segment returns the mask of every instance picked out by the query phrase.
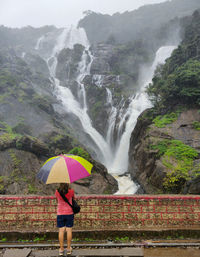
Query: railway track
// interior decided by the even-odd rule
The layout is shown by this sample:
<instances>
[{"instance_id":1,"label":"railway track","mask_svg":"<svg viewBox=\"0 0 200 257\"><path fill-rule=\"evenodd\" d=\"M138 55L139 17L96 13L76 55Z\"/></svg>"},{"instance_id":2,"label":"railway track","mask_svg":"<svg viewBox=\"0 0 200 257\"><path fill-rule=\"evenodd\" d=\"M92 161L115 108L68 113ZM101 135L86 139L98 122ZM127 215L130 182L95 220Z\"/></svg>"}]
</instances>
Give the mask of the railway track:
<instances>
[{"instance_id":1,"label":"railway track","mask_svg":"<svg viewBox=\"0 0 200 257\"><path fill-rule=\"evenodd\" d=\"M107 248L105 249L114 248L120 248L141 247L200 247L200 242L174 242L176 243L168 242L170 243L162 242L143 242L139 243L87 243L75 243L71 246L75 249L81 249L85 248L96 249ZM24 243L20 243L15 242L11 243L0 243L0 249L7 248L19 248L17 249L24 248L44 249L49 248L54 249L59 247L59 243L30 243L32 242Z\"/></svg>"},{"instance_id":2,"label":"railway track","mask_svg":"<svg viewBox=\"0 0 200 257\"><path fill-rule=\"evenodd\" d=\"M77 257L98 256L107 256L112 257L116 256L125 257L145 257L144 253L146 249L150 248L154 249L157 248L162 249L164 248L169 250L174 248L195 249L200 252L200 242L181 242L183 243L178 242L172 243L173 242L168 243L164 242L143 242L141 243L92 243L88 244L82 243L75 243L72 245L73 249L73 252L71 256ZM1 252L0 257L8 256L41 257L54 257L58 256L58 252L59 244L57 243L21 243L16 243L0 243L0 250Z\"/></svg>"}]
</instances>

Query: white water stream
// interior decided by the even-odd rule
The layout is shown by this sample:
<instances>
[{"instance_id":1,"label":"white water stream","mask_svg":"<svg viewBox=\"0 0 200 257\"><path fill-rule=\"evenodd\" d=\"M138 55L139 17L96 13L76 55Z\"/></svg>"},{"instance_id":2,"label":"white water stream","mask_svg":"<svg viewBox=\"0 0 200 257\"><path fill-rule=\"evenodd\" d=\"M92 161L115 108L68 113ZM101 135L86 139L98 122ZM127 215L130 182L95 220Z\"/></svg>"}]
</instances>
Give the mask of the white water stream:
<instances>
[{"instance_id":1,"label":"white water stream","mask_svg":"<svg viewBox=\"0 0 200 257\"><path fill-rule=\"evenodd\" d=\"M156 67L159 63L163 63L170 55L175 46L168 46L162 47L157 51L155 59L151 67L147 67L141 70L140 90L135 97L132 97L130 104L125 113L121 112L122 117L119 129L123 126L125 129L119 140L118 147L113 151L111 144L114 129L118 112L117 108L113 106L112 99L112 92L106 87L107 95L107 99L104 100L111 106L109 115L107 135L105 139L94 127L87 112L87 98L84 85L82 82L85 76L90 74L90 69L93 59L93 57L89 50L89 43L85 31L81 29L70 28L70 30L64 28L63 30L58 38L51 55L46 59L50 72L51 78L54 83L55 89L55 94L67 113L72 113L80 120L82 127L86 134L88 134L94 142L96 146L94 150L99 158L99 161L103 163L107 168L109 173L110 173L118 180L119 188L118 194L135 194L137 187L129 176L119 176L127 172L128 165L128 154L130 137L139 116L142 111L151 106L151 105L145 92L144 93L145 88L151 81ZM63 48L72 48L77 43L82 44L85 48L79 66L79 73L76 80L79 86L79 101L76 100L69 88L61 86L59 81L56 77L57 55ZM101 75L97 75L92 77L97 86L101 87L104 77ZM35 48L38 52L43 39L44 41L44 36L39 38ZM90 61L88 64L88 56L89 55ZM50 62L49 60L54 60Z\"/></svg>"},{"instance_id":2,"label":"white water stream","mask_svg":"<svg viewBox=\"0 0 200 257\"><path fill-rule=\"evenodd\" d=\"M162 47L157 51L155 59L151 67L144 67L141 72L140 77L140 92L136 94L136 96L132 98L131 102L124 117L129 117L128 122L127 120L125 130L120 140L120 143L116 153L113 161L108 168L111 173L118 174L122 174L127 171L128 165L128 154L130 137L133 130L136 124L138 116L147 108L151 107L151 104L145 91L146 86L151 82L156 68L158 64L164 63L165 59L169 57L174 49L177 48L174 46L166 46Z\"/></svg>"}]
</instances>

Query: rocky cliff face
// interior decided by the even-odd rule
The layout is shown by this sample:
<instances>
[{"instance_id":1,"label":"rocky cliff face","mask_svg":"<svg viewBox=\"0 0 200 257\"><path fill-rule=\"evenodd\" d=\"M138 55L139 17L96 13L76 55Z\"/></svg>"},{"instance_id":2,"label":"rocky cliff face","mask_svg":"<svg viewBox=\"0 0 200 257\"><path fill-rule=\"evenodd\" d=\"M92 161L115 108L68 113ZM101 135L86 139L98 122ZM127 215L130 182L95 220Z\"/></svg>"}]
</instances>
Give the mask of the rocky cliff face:
<instances>
[{"instance_id":1,"label":"rocky cliff face","mask_svg":"<svg viewBox=\"0 0 200 257\"><path fill-rule=\"evenodd\" d=\"M57 135L57 138L60 137L60 145L58 139L51 143L53 137L50 137L46 143L35 138L26 135L22 136L12 136L7 133L1 133L0 138L0 194L40 194L54 194L57 185L45 185L36 179L36 175L42 165L48 158L48 157L56 155L63 151L68 151L73 148L72 141L69 137L61 138L61 134ZM86 178L74 183L73 187L76 193L87 194L111 194L117 191L118 188L116 180L108 174L107 169L101 164L95 161L90 158L90 162L94 164L91 177ZM53 147L53 143L56 145Z\"/></svg>"},{"instance_id":2,"label":"rocky cliff face","mask_svg":"<svg viewBox=\"0 0 200 257\"><path fill-rule=\"evenodd\" d=\"M199 39L200 23L200 15L199 11L195 11L192 16L183 20L184 26L184 36L183 40L177 49L173 52L171 56L162 67L155 72L152 82L147 89L148 94L154 102L154 108L146 112L139 117L137 126L132 134L129 154L130 160L129 170L133 177L138 181L145 192L150 193L156 192L165 193L187 193L198 194L200 191L200 186L199 182L200 174L200 115L199 111L200 97L200 61L199 55L200 43Z\"/></svg>"},{"instance_id":3,"label":"rocky cliff face","mask_svg":"<svg viewBox=\"0 0 200 257\"><path fill-rule=\"evenodd\" d=\"M169 191L176 193L181 193L200 194L200 188L199 176L200 170L200 131L195 124L199 124L200 118L199 109L189 109L180 113L175 121L162 127L157 127L155 123L152 124L151 120L149 119L150 111L146 111L138 118L138 122L132 134L131 138L129 154L130 163L129 164L129 171L133 179L141 185L140 190L146 193L167 193ZM184 148L187 153L193 149L196 153L194 158L192 158L191 170L189 167L189 158L184 157ZM189 169L189 176L184 176L184 167ZM174 149L170 148L170 144L174 144L175 141ZM166 142L167 148L161 143ZM169 154L169 147L172 154ZM179 154L181 158L176 157Z\"/></svg>"},{"instance_id":4,"label":"rocky cliff face","mask_svg":"<svg viewBox=\"0 0 200 257\"><path fill-rule=\"evenodd\" d=\"M88 110L88 114L96 130L100 132L104 136L106 136L106 132L108 128L108 121L112 106L115 107L119 110L127 102L129 97L134 91L136 92L136 86L134 87L135 80L129 75L123 72L120 75L120 67L118 73L114 70L112 65L113 59L117 59L119 54L114 45L104 43L100 43L90 47L91 54L88 54L88 51L85 52L87 56L87 64L90 65L90 72L81 81L84 85L86 93L86 98ZM80 87L77 81L80 71L80 65L81 59L85 50L83 46L77 44L71 49L64 49L59 53L56 71L56 76L61 81L61 85L70 88L75 98L80 102L79 96ZM128 53L123 54L127 55Z\"/></svg>"},{"instance_id":5,"label":"rocky cliff face","mask_svg":"<svg viewBox=\"0 0 200 257\"><path fill-rule=\"evenodd\" d=\"M34 29L26 29L25 35L20 31L13 31L5 28L1 28L0 33L3 33L0 44L0 93L1 91L0 103L0 193L5 194L49 194L54 192L54 187L50 186L45 187L35 180L35 176L39 169L46 159L54 155L68 152L75 147L83 147L75 137L72 129L68 127L65 121L66 116L64 117L55 111L55 107L58 103L53 91L53 85L48 66L52 59L46 59L51 53L55 43L55 39L60 33L60 29L48 28L39 30L34 34ZM90 193L99 194L116 192L118 187L115 179L107 173L106 167L91 159L89 160L94 163L94 176L86 179L78 183L74 186L77 193ZM73 80L77 75L78 66L81 59L84 47L80 45L75 45L74 50L68 49L64 49L58 55L57 77L63 82L63 86L68 86L65 81L71 81L71 87L77 84ZM12 40L17 36L17 32L22 33L23 37L27 39L24 43L16 41L16 46L12 45ZM7 47L3 40L5 35L9 39ZM66 60L69 64L68 69L64 69ZM32 40L27 36L28 32L32 33ZM38 55L37 50L40 46L40 51Z\"/></svg>"}]
</instances>

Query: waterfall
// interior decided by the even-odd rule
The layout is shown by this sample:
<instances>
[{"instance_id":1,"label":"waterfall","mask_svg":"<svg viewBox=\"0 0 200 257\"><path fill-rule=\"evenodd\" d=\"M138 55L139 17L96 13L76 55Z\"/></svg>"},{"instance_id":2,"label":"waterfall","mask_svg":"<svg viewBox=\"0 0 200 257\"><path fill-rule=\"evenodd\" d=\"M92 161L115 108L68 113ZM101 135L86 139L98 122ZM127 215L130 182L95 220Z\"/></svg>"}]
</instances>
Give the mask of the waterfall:
<instances>
[{"instance_id":1,"label":"waterfall","mask_svg":"<svg viewBox=\"0 0 200 257\"><path fill-rule=\"evenodd\" d=\"M115 125L117 114L117 108L113 106L112 99L112 95L111 91L107 88L106 87L107 95L107 102L111 107L111 109L109 115L108 124L108 128L106 138L106 142L107 140L108 146L109 144L111 149L112 146L112 140L113 142L112 138Z\"/></svg>"},{"instance_id":2,"label":"waterfall","mask_svg":"<svg viewBox=\"0 0 200 257\"><path fill-rule=\"evenodd\" d=\"M124 98L121 100L120 109L113 106L112 97L112 92L106 87L107 95L106 103L110 106L109 117L107 124L107 134L105 139L93 126L87 111L87 98L83 80L85 76L90 74L90 69L93 59L93 57L89 49L89 43L85 31L79 27L79 29L70 27L70 29L63 29L57 39L54 47L48 57L45 57L50 72L51 80L54 85L54 92L56 96L66 113L70 113L77 117L81 124L85 134L89 135L94 143L93 151L98 155L98 160L106 166L109 172L118 180L119 186L118 194L124 193L131 194L135 193L137 187L129 176L119 176L127 171L128 165L128 154L130 137L140 113L151 105L145 92L145 86L151 81L155 69L158 63L163 63L166 58L169 57L175 46L168 46L160 48L157 52L155 60L151 67L145 67L141 72L141 76L140 91L134 96L130 97L130 103L128 108L126 110ZM76 43L82 44L85 48L78 66L79 73L75 81L79 84L78 101L74 96L69 88L61 86L60 81L56 77L57 55L64 48L72 48ZM120 118L120 122L118 128L118 142L115 150L112 147L113 136L117 118ZM99 87L103 87L104 75L93 75L93 82ZM45 37L39 38L35 47L35 50L39 52ZM120 77L116 76L116 83L120 83Z\"/></svg>"},{"instance_id":3,"label":"waterfall","mask_svg":"<svg viewBox=\"0 0 200 257\"><path fill-rule=\"evenodd\" d=\"M40 37L37 41L35 48L35 50L38 50L40 47L41 42L44 40L44 35Z\"/></svg>"},{"instance_id":4,"label":"waterfall","mask_svg":"<svg viewBox=\"0 0 200 257\"><path fill-rule=\"evenodd\" d=\"M145 91L145 87L151 82L156 68L158 64L162 64L170 56L172 52L177 46L166 46L162 47L157 51L155 59L151 67L144 67L141 71L140 78L141 76L140 83L140 90L132 100L126 112L125 117L130 117L126 123L125 130L122 136L121 135L120 143L114 158L110 164L109 169L110 172L116 174L122 174L127 171L128 165L128 155L129 145L131 134L136 124L138 116L147 108L151 107L151 104Z\"/></svg>"},{"instance_id":5,"label":"waterfall","mask_svg":"<svg viewBox=\"0 0 200 257\"><path fill-rule=\"evenodd\" d=\"M90 67L93 61L93 57L89 50L89 43L85 31L82 29L75 29L71 28L70 30L64 28L63 30L58 38L55 46L52 51L51 56L46 59L47 64L49 68L51 77L54 82L55 90L55 95L62 105L66 112L74 114L79 120L85 133L89 135L95 144L95 148L94 151L97 155L102 163L107 167L107 160L112 159L112 153L109 146L106 141L103 137L93 126L89 116L87 112L87 105L85 88L82 82L85 76L90 73ZM69 88L61 86L59 81L56 77L57 55L63 48L72 48L76 43L82 44L85 48L80 62L78 67L79 73L76 79L80 89L78 93L79 101L76 100ZM90 61L87 65L88 54ZM40 43L37 43L37 46L41 44L41 39L39 39Z\"/></svg>"},{"instance_id":6,"label":"waterfall","mask_svg":"<svg viewBox=\"0 0 200 257\"><path fill-rule=\"evenodd\" d=\"M82 58L79 64L79 74L76 80L78 83L80 89L78 93L79 98L82 104L84 109L85 109L85 112L87 112L87 107L86 94L84 84L82 82L85 76L90 74L90 68L93 61L93 57L90 53L89 48L89 46L87 46L83 53ZM87 62L88 54L89 52L90 62L88 65Z\"/></svg>"},{"instance_id":7,"label":"waterfall","mask_svg":"<svg viewBox=\"0 0 200 257\"><path fill-rule=\"evenodd\" d=\"M99 86L97 87L102 87L102 86L104 79L104 75L95 74L94 76L93 74L92 81L94 84L95 82L95 85Z\"/></svg>"}]
</instances>

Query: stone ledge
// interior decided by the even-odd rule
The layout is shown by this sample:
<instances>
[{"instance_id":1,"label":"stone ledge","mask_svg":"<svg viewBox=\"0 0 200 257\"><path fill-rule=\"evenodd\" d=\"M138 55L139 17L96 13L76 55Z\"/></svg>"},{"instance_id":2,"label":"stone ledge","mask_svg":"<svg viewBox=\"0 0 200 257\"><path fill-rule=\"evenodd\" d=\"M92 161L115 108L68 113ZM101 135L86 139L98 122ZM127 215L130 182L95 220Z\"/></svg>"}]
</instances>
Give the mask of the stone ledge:
<instances>
[{"instance_id":1,"label":"stone ledge","mask_svg":"<svg viewBox=\"0 0 200 257\"><path fill-rule=\"evenodd\" d=\"M109 230L103 231L105 230L91 231L93 230L87 231L73 231L73 238L75 239L75 243L79 241L83 241L88 243L88 239L96 241L100 240L101 241L107 241L112 240L110 241L120 242L120 238L123 243L125 239L129 240L137 240L135 241L144 240L157 239L161 240L161 239L165 240L168 238L175 240L181 240L179 241L188 240L199 240L200 236L200 229L166 229L164 230L137 230L133 231L121 230ZM35 237L36 238L41 238L45 236L45 241L50 240L57 241L58 235L58 231L22 231L24 232L18 231L0 231L0 238L6 238L8 241L0 243L0 245L9 242L13 242L25 240L33 241ZM43 243L44 241L42 240L38 243Z\"/></svg>"}]
</instances>

